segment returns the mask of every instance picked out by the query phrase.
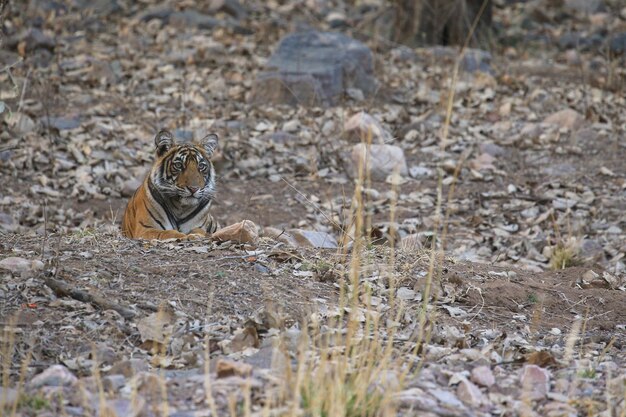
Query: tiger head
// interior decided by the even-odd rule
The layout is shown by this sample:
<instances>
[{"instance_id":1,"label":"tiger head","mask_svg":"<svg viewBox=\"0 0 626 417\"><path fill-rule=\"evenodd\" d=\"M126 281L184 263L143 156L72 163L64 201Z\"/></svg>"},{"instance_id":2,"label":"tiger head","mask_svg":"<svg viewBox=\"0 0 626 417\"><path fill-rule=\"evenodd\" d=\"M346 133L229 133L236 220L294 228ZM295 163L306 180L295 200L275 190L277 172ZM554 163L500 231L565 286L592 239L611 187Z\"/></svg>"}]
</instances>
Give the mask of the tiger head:
<instances>
[{"instance_id":1,"label":"tiger head","mask_svg":"<svg viewBox=\"0 0 626 417\"><path fill-rule=\"evenodd\" d=\"M155 136L156 159L151 172L151 180L162 196L171 200L175 203L185 206L196 205L213 197L215 190L215 170L210 159L218 144L218 135L210 134L203 138L199 144L176 143L172 134L166 130L162 130Z\"/></svg>"}]
</instances>

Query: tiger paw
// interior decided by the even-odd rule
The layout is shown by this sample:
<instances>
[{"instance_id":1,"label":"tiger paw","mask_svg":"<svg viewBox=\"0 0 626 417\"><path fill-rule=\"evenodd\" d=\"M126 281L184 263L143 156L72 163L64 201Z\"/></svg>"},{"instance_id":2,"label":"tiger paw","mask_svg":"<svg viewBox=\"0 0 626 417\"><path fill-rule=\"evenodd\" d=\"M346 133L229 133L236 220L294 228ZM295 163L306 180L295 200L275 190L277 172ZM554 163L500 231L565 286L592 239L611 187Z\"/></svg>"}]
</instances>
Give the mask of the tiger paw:
<instances>
[{"instance_id":1,"label":"tiger paw","mask_svg":"<svg viewBox=\"0 0 626 417\"><path fill-rule=\"evenodd\" d=\"M191 232L185 236L185 240L198 240L203 239L207 237L206 234L197 233L195 232Z\"/></svg>"}]
</instances>

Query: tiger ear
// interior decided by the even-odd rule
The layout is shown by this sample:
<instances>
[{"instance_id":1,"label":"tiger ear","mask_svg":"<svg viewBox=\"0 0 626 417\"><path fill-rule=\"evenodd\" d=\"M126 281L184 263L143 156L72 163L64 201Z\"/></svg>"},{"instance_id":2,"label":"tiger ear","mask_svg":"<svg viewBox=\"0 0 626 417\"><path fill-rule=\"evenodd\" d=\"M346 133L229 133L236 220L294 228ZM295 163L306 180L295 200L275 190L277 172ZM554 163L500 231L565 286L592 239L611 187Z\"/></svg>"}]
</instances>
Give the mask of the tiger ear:
<instances>
[{"instance_id":1,"label":"tiger ear","mask_svg":"<svg viewBox=\"0 0 626 417\"><path fill-rule=\"evenodd\" d=\"M156 153L159 157L163 155L173 146L175 142L172 134L166 129L162 129L162 130L158 132L155 138Z\"/></svg>"},{"instance_id":2,"label":"tiger ear","mask_svg":"<svg viewBox=\"0 0 626 417\"><path fill-rule=\"evenodd\" d=\"M217 134L211 133L206 136L201 140L201 144L209 155L213 154L218 145L218 143L219 139Z\"/></svg>"}]
</instances>

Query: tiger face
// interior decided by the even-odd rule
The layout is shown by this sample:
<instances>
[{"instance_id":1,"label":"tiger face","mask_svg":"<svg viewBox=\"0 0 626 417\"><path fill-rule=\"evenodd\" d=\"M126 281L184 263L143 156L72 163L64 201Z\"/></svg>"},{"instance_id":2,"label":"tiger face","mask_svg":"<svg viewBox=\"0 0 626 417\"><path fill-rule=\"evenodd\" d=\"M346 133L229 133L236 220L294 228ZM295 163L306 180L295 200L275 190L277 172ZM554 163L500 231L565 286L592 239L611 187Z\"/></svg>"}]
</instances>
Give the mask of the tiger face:
<instances>
[{"instance_id":1,"label":"tiger face","mask_svg":"<svg viewBox=\"0 0 626 417\"><path fill-rule=\"evenodd\" d=\"M169 199L174 205L187 206L195 206L213 198L215 191L215 171L210 158L218 144L218 135L210 134L203 138L199 145L193 144L177 144L169 131L161 130L155 138L157 160L151 173L152 182L163 197Z\"/></svg>"}]
</instances>

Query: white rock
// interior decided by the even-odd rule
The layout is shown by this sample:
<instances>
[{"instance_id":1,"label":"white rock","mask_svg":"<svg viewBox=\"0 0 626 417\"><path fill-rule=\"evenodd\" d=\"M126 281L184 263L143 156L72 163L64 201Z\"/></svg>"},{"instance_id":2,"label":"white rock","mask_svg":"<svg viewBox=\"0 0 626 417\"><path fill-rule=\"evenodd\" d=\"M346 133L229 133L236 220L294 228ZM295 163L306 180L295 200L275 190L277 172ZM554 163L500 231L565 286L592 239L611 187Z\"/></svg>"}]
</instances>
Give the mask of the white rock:
<instances>
[{"instance_id":1,"label":"white rock","mask_svg":"<svg viewBox=\"0 0 626 417\"><path fill-rule=\"evenodd\" d=\"M521 389L521 394L522 398L528 398L533 400L544 399L549 390L549 385L550 375L548 371L536 365L525 365L520 375Z\"/></svg>"},{"instance_id":2,"label":"white rock","mask_svg":"<svg viewBox=\"0 0 626 417\"><path fill-rule=\"evenodd\" d=\"M485 403L486 401L485 397L477 386L465 378L463 378L460 382L457 388L457 395L460 400L469 405L474 406L479 406Z\"/></svg>"},{"instance_id":3,"label":"white rock","mask_svg":"<svg viewBox=\"0 0 626 417\"><path fill-rule=\"evenodd\" d=\"M414 299L416 295L416 291L407 287L400 287L399 289L398 287L396 294L397 298L404 300L412 300Z\"/></svg>"},{"instance_id":4,"label":"white rock","mask_svg":"<svg viewBox=\"0 0 626 417\"><path fill-rule=\"evenodd\" d=\"M324 232L313 231L309 230L297 229L292 229L288 231L294 238L298 243L298 245L303 247L324 248L337 248L338 244L334 236Z\"/></svg>"},{"instance_id":5,"label":"white rock","mask_svg":"<svg viewBox=\"0 0 626 417\"><path fill-rule=\"evenodd\" d=\"M352 140L367 143L371 140L371 143L383 144L387 141L392 140L393 136L373 117L367 113L363 112L360 112L349 118L344 124L344 129L347 136Z\"/></svg>"},{"instance_id":6,"label":"white rock","mask_svg":"<svg viewBox=\"0 0 626 417\"><path fill-rule=\"evenodd\" d=\"M544 123L553 124L570 129L573 129L580 126L584 120L583 116L574 110L572 109L565 109L550 115L544 119Z\"/></svg>"},{"instance_id":7,"label":"white rock","mask_svg":"<svg viewBox=\"0 0 626 417\"><path fill-rule=\"evenodd\" d=\"M300 128L300 124L298 120L290 120L286 122L285 122L283 126L283 131L290 133L295 132Z\"/></svg>"},{"instance_id":8,"label":"white rock","mask_svg":"<svg viewBox=\"0 0 626 417\"><path fill-rule=\"evenodd\" d=\"M37 271L44 269L44 264L39 260L31 260L19 257L9 257L0 261L0 269L8 271L16 275L19 274Z\"/></svg>"},{"instance_id":9,"label":"white rock","mask_svg":"<svg viewBox=\"0 0 626 417\"><path fill-rule=\"evenodd\" d=\"M488 387L492 386L495 382L495 378L489 366L478 366L473 368L471 372L471 380L475 383L481 386Z\"/></svg>"},{"instance_id":10,"label":"white rock","mask_svg":"<svg viewBox=\"0 0 626 417\"><path fill-rule=\"evenodd\" d=\"M28 384L29 389L37 389L46 386L62 386L69 387L75 385L78 380L64 365L53 365L34 377Z\"/></svg>"},{"instance_id":11,"label":"white rock","mask_svg":"<svg viewBox=\"0 0 626 417\"><path fill-rule=\"evenodd\" d=\"M367 178L366 168L370 171L371 179L379 181L385 181L388 176L395 173L404 176L408 176L408 170L403 150L397 146L389 145L374 145L368 146L362 143L353 147L351 156L352 168L349 174L356 178L358 177L362 166L364 178Z\"/></svg>"}]
</instances>

